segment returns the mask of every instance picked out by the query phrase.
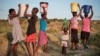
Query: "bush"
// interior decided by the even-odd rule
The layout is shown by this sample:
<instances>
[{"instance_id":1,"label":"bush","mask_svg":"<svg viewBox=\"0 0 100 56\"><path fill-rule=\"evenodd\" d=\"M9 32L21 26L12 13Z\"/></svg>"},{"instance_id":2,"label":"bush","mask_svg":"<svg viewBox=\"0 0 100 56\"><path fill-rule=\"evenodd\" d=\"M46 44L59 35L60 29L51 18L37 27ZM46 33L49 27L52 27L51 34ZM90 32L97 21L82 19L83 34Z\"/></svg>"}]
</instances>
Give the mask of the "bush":
<instances>
[{"instance_id":1,"label":"bush","mask_svg":"<svg viewBox=\"0 0 100 56\"><path fill-rule=\"evenodd\" d=\"M100 43L99 45L100 41L100 32L99 32L95 34L91 36L90 35L89 44L94 45L100 48Z\"/></svg>"}]
</instances>

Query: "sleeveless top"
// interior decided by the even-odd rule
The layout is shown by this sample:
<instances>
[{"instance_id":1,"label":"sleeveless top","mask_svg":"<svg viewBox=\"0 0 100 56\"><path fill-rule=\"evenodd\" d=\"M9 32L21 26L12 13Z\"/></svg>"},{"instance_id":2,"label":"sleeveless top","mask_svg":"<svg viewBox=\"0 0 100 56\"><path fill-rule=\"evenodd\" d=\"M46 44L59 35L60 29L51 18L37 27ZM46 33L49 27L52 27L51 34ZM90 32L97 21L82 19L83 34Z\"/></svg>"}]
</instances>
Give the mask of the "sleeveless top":
<instances>
[{"instance_id":1,"label":"sleeveless top","mask_svg":"<svg viewBox=\"0 0 100 56\"><path fill-rule=\"evenodd\" d=\"M40 30L42 31L46 31L47 24L46 20L45 20L41 18L40 21Z\"/></svg>"},{"instance_id":2,"label":"sleeveless top","mask_svg":"<svg viewBox=\"0 0 100 56\"><path fill-rule=\"evenodd\" d=\"M73 17L72 19L71 17L71 28L74 29L78 29L78 22L77 17Z\"/></svg>"},{"instance_id":3,"label":"sleeveless top","mask_svg":"<svg viewBox=\"0 0 100 56\"><path fill-rule=\"evenodd\" d=\"M28 21L28 23L27 34L28 35L35 33L36 33L36 23L38 19L39 18L35 15L33 15Z\"/></svg>"},{"instance_id":4,"label":"sleeveless top","mask_svg":"<svg viewBox=\"0 0 100 56\"><path fill-rule=\"evenodd\" d=\"M85 18L85 16L82 20L82 31L89 32L90 32L90 19L89 18Z\"/></svg>"}]
</instances>

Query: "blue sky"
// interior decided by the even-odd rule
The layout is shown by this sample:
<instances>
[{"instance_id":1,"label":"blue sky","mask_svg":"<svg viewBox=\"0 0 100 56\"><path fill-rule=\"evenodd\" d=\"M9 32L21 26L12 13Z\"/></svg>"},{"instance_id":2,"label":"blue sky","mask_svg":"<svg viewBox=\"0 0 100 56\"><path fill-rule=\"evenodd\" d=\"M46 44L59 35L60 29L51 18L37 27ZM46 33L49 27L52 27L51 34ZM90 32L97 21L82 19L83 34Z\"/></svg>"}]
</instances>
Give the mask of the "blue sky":
<instances>
[{"instance_id":1,"label":"blue sky","mask_svg":"<svg viewBox=\"0 0 100 56\"><path fill-rule=\"evenodd\" d=\"M21 4L19 3L24 4L29 4L30 8L29 6L29 14L31 10L33 7L38 7L40 9L39 3L42 1L45 1L49 3L48 12L48 18L58 18L58 19L62 18L62 19L66 17L68 19L70 19L72 16L70 7L70 3L73 2L77 2L81 5L79 6L86 5L92 5L93 6L94 14L93 19L100 20L100 10L99 12L100 8L100 3L99 5L100 1L100 0L0 0L0 19L7 19L8 11L10 8L15 8L17 12L18 8L18 4ZM40 13L38 13L39 18L40 17Z\"/></svg>"}]
</instances>

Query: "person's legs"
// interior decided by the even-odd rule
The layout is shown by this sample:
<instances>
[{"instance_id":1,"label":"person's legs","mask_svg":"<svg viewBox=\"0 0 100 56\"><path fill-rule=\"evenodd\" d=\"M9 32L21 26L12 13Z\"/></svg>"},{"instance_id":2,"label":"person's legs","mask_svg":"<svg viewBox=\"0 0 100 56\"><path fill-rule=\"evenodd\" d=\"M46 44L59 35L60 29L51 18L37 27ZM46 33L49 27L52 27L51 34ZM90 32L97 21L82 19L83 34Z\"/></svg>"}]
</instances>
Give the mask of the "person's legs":
<instances>
[{"instance_id":1,"label":"person's legs","mask_svg":"<svg viewBox=\"0 0 100 56\"><path fill-rule=\"evenodd\" d=\"M34 55L36 47L36 42L32 42L33 51L33 55Z\"/></svg>"},{"instance_id":2,"label":"person's legs","mask_svg":"<svg viewBox=\"0 0 100 56\"><path fill-rule=\"evenodd\" d=\"M26 47L29 54L29 56L32 56L31 47L29 42L26 42Z\"/></svg>"},{"instance_id":3,"label":"person's legs","mask_svg":"<svg viewBox=\"0 0 100 56\"><path fill-rule=\"evenodd\" d=\"M75 48L75 44L76 43L72 42L71 49L74 50Z\"/></svg>"},{"instance_id":4,"label":"person's legs","mask_svg":"<svg viewBox=\"0 0 100 56\"><path fill-rule=\"evenodd\" d=\"M12 51L14 48L14 44L11 44L11 45L8 51L7 56L10 56Z\"/></svg>"},{"instance_id":5,"label":"person's legs","mask_svg":"<svg viewBox=\"0 0 100 56\"><path fill-rule=\"evenodd\" d=\"M45 44L44 45L44 49L43 50L44 52L48 52L48 43L47 43Z\"/></svg>"},{"instance_id":6,"label":"person's legs","mask_svg":"<svg viewBox=\"0 0 100 56\"><path fill-rule=\"evenodd\" d=\"M90 33L89 32L85 32L84 35L84 39L83 43L84 45L84 49L87 49L88 48L87 43L88 45L88 40Z\"/></svg>"},{"instance_id":7,"label":"person's legs","mask_svg":"<svg viewBox=\"0 0 100 56\"><path fill-rule=\"evenodd\" d=\"M14 56L19 56L17 54L17 50L18 44L17 42L14 46L13 53Z\"/></svg>"},{"instance_id":8,"label":"person's legs","mask_svg":"<svg viewBox=\"0 0 100 56\"><path fill-rule=\"evenodd\" d=\"M75 49L79 49L78 43L75 43Z\"/></svg>"},{"instance_id":9,"label":"person's legs","mask_svg":"<svg viewBox=\"0 0 100 56\"><path fill-rule=\"evenodd\" d=\"M62 46L62 54L64 54L64 46Z\"/></svg>"},{"instance_id":10,"label":"person's legs","mask_svg":"<svg viewBox=\"0 0 100 56\"><path fill-rule=\"evenodd\" d=\"M38 43L35 49L34 48L34 52L33 56L37 56L36 55L40 46Z\"/></svg>"},{"instance_id":11,"label":"person's legs","mask_svg":"<svg viewBox=\"0 0 100 56\"><path fill-rule=\"evenodd\" d=\"M66 55L66 48L68 47L64 47L64 55Z\"/></svg>"}]
</instances>

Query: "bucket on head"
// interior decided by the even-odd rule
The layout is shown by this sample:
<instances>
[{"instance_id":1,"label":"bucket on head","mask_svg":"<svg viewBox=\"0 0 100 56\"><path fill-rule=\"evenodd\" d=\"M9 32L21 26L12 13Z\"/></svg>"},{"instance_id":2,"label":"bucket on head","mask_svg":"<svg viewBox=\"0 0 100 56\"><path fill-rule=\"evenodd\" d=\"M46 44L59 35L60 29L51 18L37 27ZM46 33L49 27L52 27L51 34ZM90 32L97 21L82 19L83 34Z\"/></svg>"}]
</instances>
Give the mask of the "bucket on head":
<instances>
[{"instance_id":1,"label":"bucket on head","mask_svg":"<svg viewBox=\"0 0 100 56\"><path fill-rule=\"evenodd\" d=\"M47 12L48 8L48 2L40 2L40 12L43 13L44 11L43 10L43 6Z\"/></svg>"},{"instance_id":2,"label":"bucket on head","mask_svg":"<svg viewBox=\"0 0 100 56\"><path fill-rule=\"evenodd\" d=\"M77 12L78 10L78 3L74 2L72 3L71 4L71 12Z\"/></svg>"},{"instance_id":3,"label":"bucket on head","mask_svg":"<svg viewBox=\"0 0 100 56\"><path fill-rule=\"evenodd\" d=\"M84 13L89 13L90 11L91 6L89 5L84 5L82 6L83 10Z\"/></svg>"},{"instance_id":4,"label":"bucket on head","mask_svg":"<svg viewBox=\"0 0 100 56\"><path fill-rule=\"evenodd\" d=\"M20 4L20 12L19 17L24 17L24 13L26 8L26 4Z\"/></svg>"},{"instance_id":5,"label":"bucket on head","mask_svg":"<svg viewBox=\"0 0 100 56\"><path fill-rule=\"evenodd\" d=\"M63 22L64 28L67 28L67 19L65 17Z\"/></svg>"}]
</instances>

